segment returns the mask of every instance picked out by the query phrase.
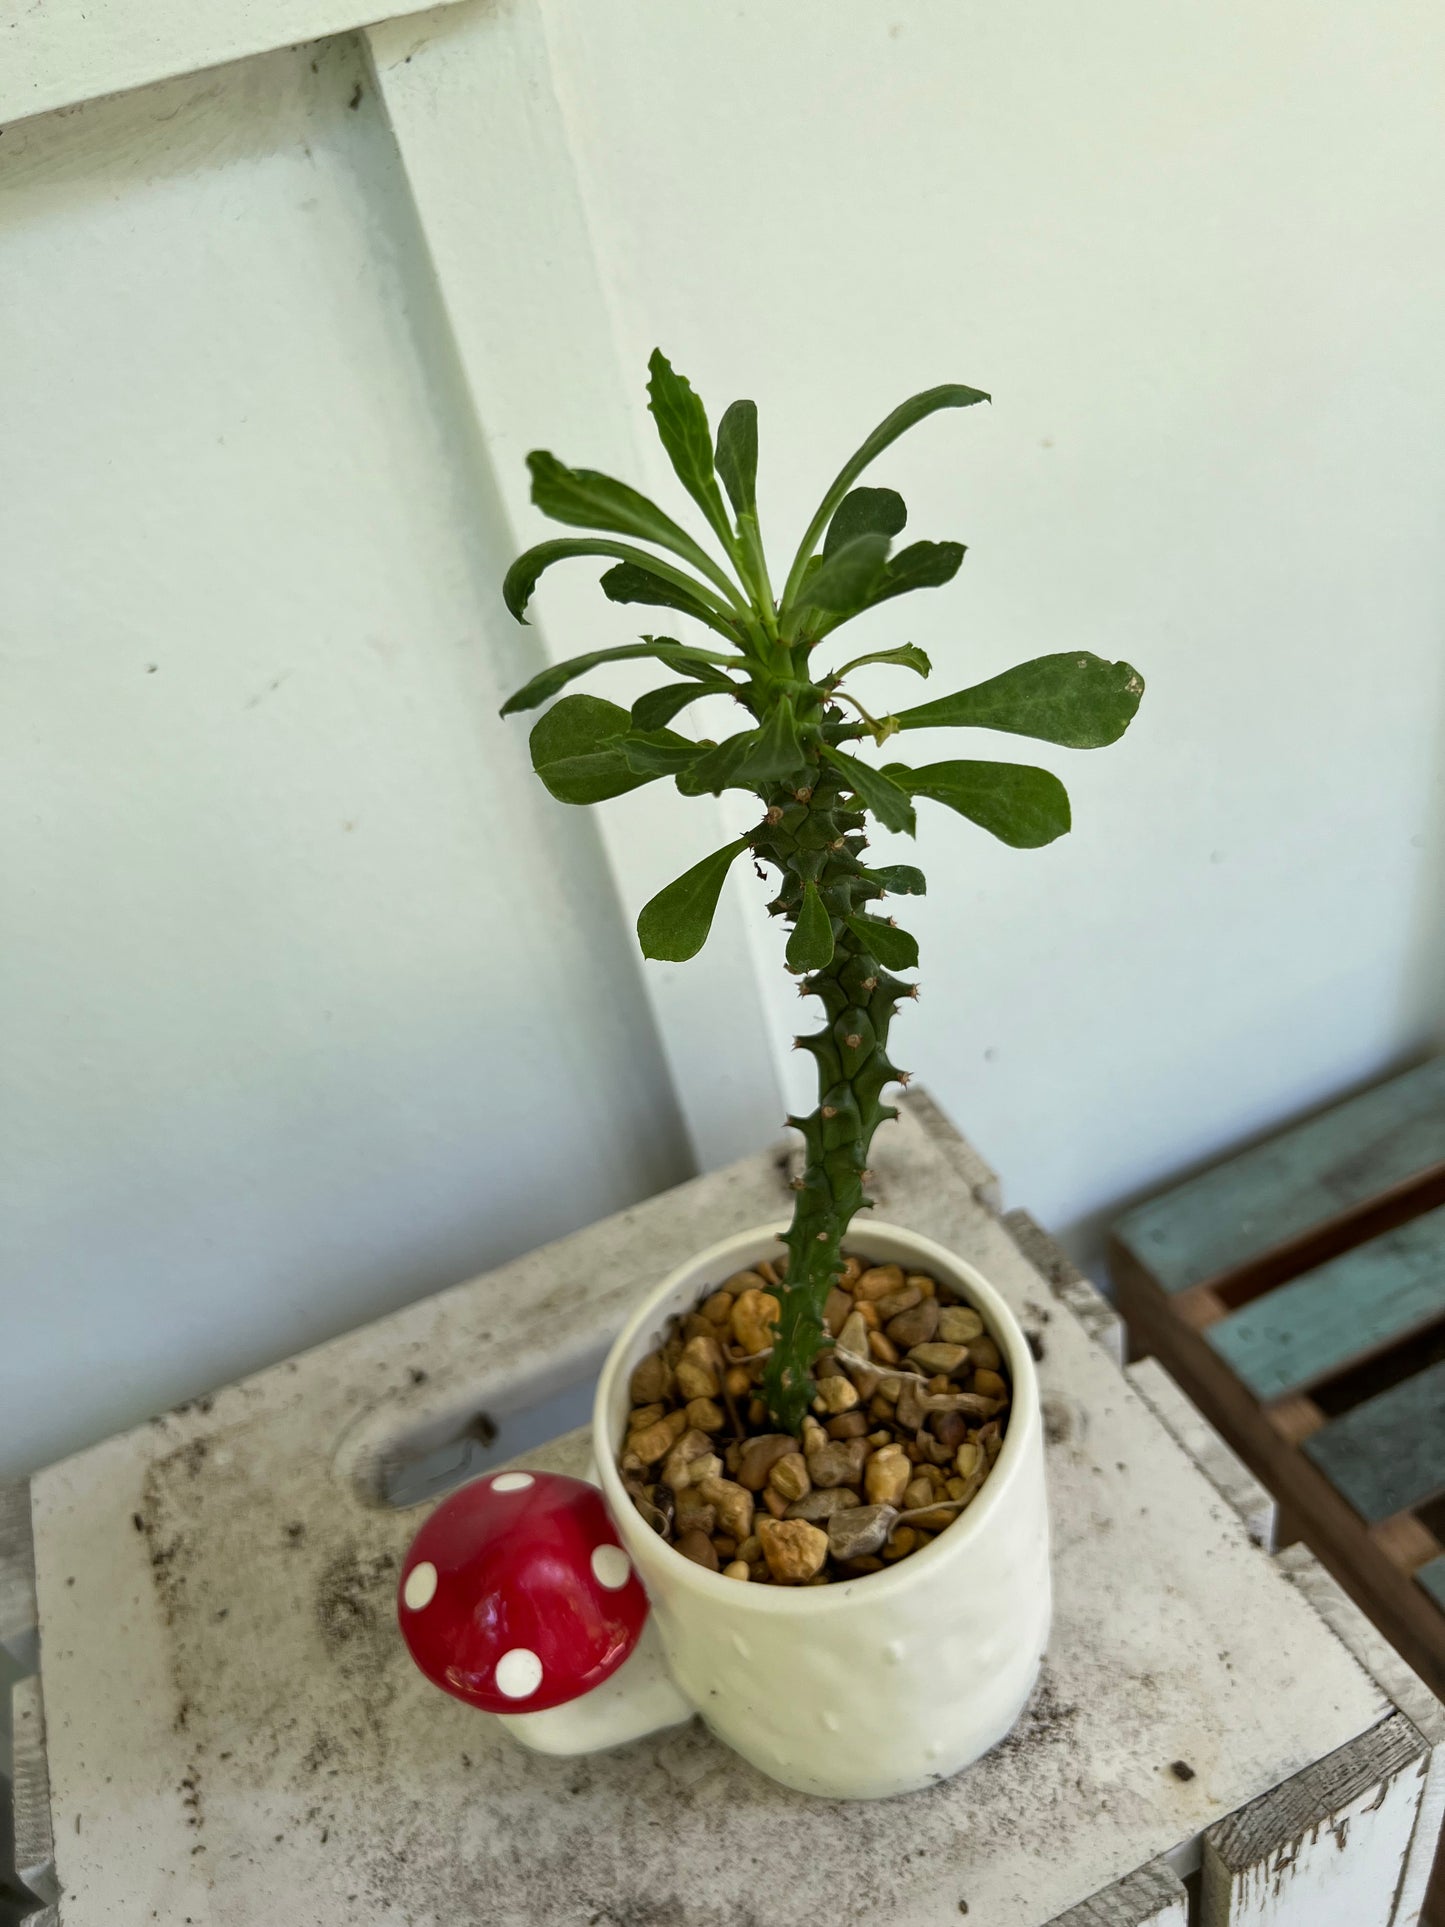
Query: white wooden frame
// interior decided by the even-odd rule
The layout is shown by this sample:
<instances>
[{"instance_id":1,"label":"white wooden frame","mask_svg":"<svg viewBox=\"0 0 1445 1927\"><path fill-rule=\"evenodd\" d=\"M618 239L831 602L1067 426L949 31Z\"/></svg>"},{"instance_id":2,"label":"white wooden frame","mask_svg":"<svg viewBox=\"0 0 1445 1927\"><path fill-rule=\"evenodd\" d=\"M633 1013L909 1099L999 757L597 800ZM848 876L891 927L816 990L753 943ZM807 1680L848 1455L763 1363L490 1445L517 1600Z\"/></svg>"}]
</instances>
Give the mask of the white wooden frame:
<instances>
[{"instance_id":1,"label":"white wooden frame","mask_svg":"<svg viewBox=\"0 0 1445 1927\"><path fill-rule=\"evenodd\" d=\"M377 26L374 0L159 0L0 0L5 62L0 69L0 123L361 26L380 97L412 195L502 515L519 549L532 539L523 457L534 436L539 395L568 404L588 423L584 460L628 477L642 469L628 400L640 393L641 371L622 368L590 236L586 204L557 93L539 0L456 0L422 13L405 0L393 0ZM637 963L695 1158L703 1169L732 1161L775 1132L783 1113L783 1049L760 985L761 907L725 893L705 952L685 967ZM595 818L626 923L663 883L736 833L710 798L685 811L660 811L650 818L645 852L606 808ZM544 245L535 230L538 205L548 208ZM507 190L517 179L528 182L525 197Z\"/></svg>"}]
</instances>

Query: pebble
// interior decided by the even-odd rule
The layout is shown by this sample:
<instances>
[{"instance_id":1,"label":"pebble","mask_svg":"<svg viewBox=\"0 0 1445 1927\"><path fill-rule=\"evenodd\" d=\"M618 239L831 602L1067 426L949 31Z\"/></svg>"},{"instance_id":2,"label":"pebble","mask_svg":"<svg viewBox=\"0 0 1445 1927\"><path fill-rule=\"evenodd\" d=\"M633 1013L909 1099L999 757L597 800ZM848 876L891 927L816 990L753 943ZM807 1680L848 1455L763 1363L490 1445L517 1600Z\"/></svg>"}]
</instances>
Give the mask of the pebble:
<instances>
[{"instance_id":1,"label":"pebble","mask_svg":"<svg viewBox=\"0 0 1445 1927\"><path fill-rule=\"evenodd\" d=\"M901 1311L886 1322L886 1336L897 1346L907 1352L934 1339L939 1321L939 1308L933 1299L924 1299L912 1308Z\"/></svg>"},{"instance_id":2,"label":"pebble","mask_svg":"<svg viewBox=\"0 0 1445 1927\"><path fill-rule=\"evenodd\" d=\"M872 1504L850 1508L834 1513L827 1522L827 1541L833 1558L847 1560L878 1554L893 1529L897 1518L896 1508L887 1504Z\"/></svg>"},{"instance_id":3,"label":"pebble","mask_svg":"<svg viewBox=\"0 0 1445 1927\"><path fill-rule=\"evenodd\" d=\"M679 1395L685 1400L715 1397L720 1389L721 1357L715 1337L708 1336L689 1339L675 1369L676 1384Z\"/></svg>"},{"instance_id":4,"label":"pebble","mask_svg":"<svg viewBox=\"0 0 1445 1927\"><path fill-rule=\"evenodd\" d=\"M967 1420L960 1411L934 1413L932 1422L935 1435L945 1450L951 1455L967 1435Z\"/></svg>"},{"instance_id":5,"label":"pebble","mask_svg":"<svg viewBox=\"0 0 1445 1927\"><path fill-rule=\"evenodd\" d=\"M901 1289L904 1284L904 1273L898 1265L875 1266L863 1272L851 1288L857 1298L875 1301Z\"/></svg>"},{"instance_id":6,"label":"pebble","mask_svg":"<svg viewBox=\"0 0 1445 1927\"><path fill-rule=\"evenodd\" d=\"M644 1406L667 1399L673 1390L673 1372L661 1352L654 1352L640 1362L634 1369L630 1382L630 1396L634 1405Z\"/></svg>"},{"instance_id":7,"label":"pebble","mask_svg":"<svg viewBox=\"0 0 1445 1927\"><path fill-rule=\"evenodd\" d=\"M770 1485L763 1490L761 1497L763 1504L775 1519L787 1516L790 1503L774 1487Z\"/></svg>"},{"instance_id":8,"label":"pebble","mask_svg":"<svg viewBox=\"0 0 1445 1927\"><path fill-rule=\"evenodd\" d=\"M978 1394L1001 1401L1008 1397L1008 1384L997 1371L984 1368L974 1370L971 1389Z\"/></svg>"},{"instance_id":9,"label":"pebble","mask_svg":"<svg viewBox=\"0 0 1445 1927\"><path fill-rule=\"evenodd\" d=\"M780 1521L762 1520L759 1530L765 1560L775 1580L783 1584L805 1583L820 1572L829 1552L829 1535L801 1518ZM708 1550L716 1557L709 1541Z\"/></svg>"},{"instance_id":10,"label":"pebble","mask_svg":"<svg viewBox=\"0 0 1445 1927\"><path fill-rule=\"evenodd\" d=\"M976 1440L967 1439L957 1448L955 1460L955 1469L958 1476L964 1479L971 1477L983 1461L983 1450Z\"/></svg>"},{"instance_id":11,"label":"pebble","mask_svg":"<svg viewBox=\"0 0 1445 1927\"><path fill-rule=\"evenodd\" d=\"M931 1342L912 1347L907 1354L909 1361L920 1370L932 1375L952 1374L970 1358L970 1349L960 1345L953 1345L941 1342Z\"/></svg>"},{"instance_id":12,"label":"pebble","mask_svg":"<svg viewBox=\"0 0 1445 1927\"><path fill-rule=\"evenodd\" d=\"M879 1320L886 1324L891 1319L920 1304L923 1296L915 1286L906 1283L898 1290L875 1302Z\"/></svg>"},{"instance_id":13,"label":"pebble","mask_svg":"<svg viewBox=\"0 0 1445 1927\"><path fill-rule=\"evenodd\" d=\"M753 1532L754 1502L751 1493L739 1483L714 1475L704 1481L696 1488L702 1498L715 1506L719 1528L740 1543L747 1541Z\"/></svg>"},{"instance_id":14,"label":"pebble","mask_svg":"<svg viewBox=\"0 0 1445 1927\"><path fill-rule=\"evenodd\" d=\"M907 1274L905 1281L907 1285L916 1287L924 1297L933 1298L938 1290L934 1280L926 1274L916 1274Z\"/></svg>"},{"instance_id":15,"label":"pebble","mask_svg":"<svg viewBox=\"0 0 1445 1927\"><path fill-rule=\"evenodd\" d=\"M913 1476L913 1467L901 1444L888 1444L874 1452L868 1460L865 1475L865 1487L870 1501L876 1505L888 1505L896 1507L901 1500Z\"/></svg>"},{"instance_id":16,"label":"pebble","mask_svg":"<svg viewBox=\"0 0 1445 1927\"><path fill-rule=\"evenodd\" d=\"M720 1289L704 1300L700 1308L702 1315L715 1325L730 1325L730 1316L733 1303L733 1294L725 1289Z\"/></svg>"},{"instance_id":17,"label":"pebble","mask_svg":"<svg viewBox=\"0 0 1445 1927\"><path fill-rule=\"evenodd\" d=\"M677 1411L668 1414L642 1432L630 1435L624 1448L638 1457L643 1464L652 1464L666 1457L687 1428L686 1411Z\"/></svg>"},{"instance_id":18,"label":"pebble","mask_svg":"<svg viewBox=\"0 0 1445 1927\"><path fill-rule=\"evenodd\" d=\"M936 1496L933 1480L921 1474L909 1482L903 1496L903 1506L905 1510L913 1510L931 1505Z\"/></svg>"},{"instance_id":19,"label":"pebble","mask_svg":"<svg viewBox=\"0 0 1445 1927\"><path fill-rule=\"evenodd\" d=\"M739 1295L732 1308L731 1327L735 1342L750 1356L771 1347L773 1329L780 1312L780 1301L770 1293L756 1287L750 1287Z\"/></svg>"},{"instance_id":20,"label":"pebble","mask_svg":"<svg viewBox=\"0 0 1445 1927\"><path fill-rule=\"evenodd\" d=\"M869 1327L859 1312L853 1311L836 1336L839 1348L860 1356L867 1356L869 1339Z\"/></svg>"},{"instance_id":21,"label":"pebble","mask_svg":"<svg viewBox=\"0 0 1445 1927\"><path fill-rule=\"evenodd\" d=\"M839 1337L854 1308L851 1295L835 1286L830 1291L824 1305L824 1325L829 1334L835 1338Z\"/></svg>"},{"instance_id":22,"label":"pebble","mask_svg":"<svg viewBox=\"0 0 1445 1927\"><path fill-rule=\"evenodd\" d=\"M769 1485L790 1502L803 1498L811 1490L811 1480L806 1460L800 1452L793 1451L785 1455L774 1464L769 1475Z\"/></svg>"},{"instance_id":23,"label":"pebble","mask_svg":"<svg viewBox=\"0 0 1445 1927\"><path fill-rule=\"evenodd\" d=\"M712 1442L707 1434L699 1430L686 1429L682 1432L668 1452L662 1474L663 1482L676 1491L691 1483L693 1462L712 1454ZM686 1413L676 1415L685 1421Z\"/></svg>"},{"instance_id":24,"label":"pebble","mask_svg":"<svg viewBox=\"0 0 1445 1927\"><path fill-rule=\"evenodd\" d=\"M883 1364L896 1365L899 1358L898 1349L882 1331L871 1331L869 1335L868 1343L871 1356Z\"/></svg>"},{"instance_id":25,"label":"pebble","mask_svg":"<svg viewBox=\"0 0 1445 1927\"><path fill-rule=\"evenodd\" d=\"M725 1392L735 1400L747 1396L751 1387L751 1378L748 1368L738 1365L727 1367L724 1377L723 1386Z\"/></svg>"},{"instance_id":26,"label":"pebble","mask_svg":"<svg viewBox=\"0 0 1445 1927\"><path fill-rule=\"evenodd\" d=\"M719 1571L720 1563L716 1550L707 1534L699 1530L689 1530L681 1534L676 1543L676 1549L686 1558L714 1572Z\"/></svg>"},{"instance_id":27,"label":"pebble","mask_svg":"<svg viewBox=\"0 0 1445 1927\"><path fill-rule=\"evenodd\" d=\"M981 1368L997 1372L1001 1369L1002 1359L999 1348L993 1339L985 1335L969 1343L970 1357L975 1368Z\"/></svg>"},{"instance_id":28,"label":"pebble","mask_svg":"<svg viewBox=\"0 0 1445 1927\"><path fill-rule=\"evenodd\" d=\"M946 1342L970 1345L984 1334L983 1319L974 1309L966 1307L945 1307L940 1310L937 1336Z\"/></svg>"},{"instance_id":29,"label":"pebble","mask_svg":"<svg viewBox=\"0 0 1445 1927\"><path fill-rule=\"evenodd\" d=\"M862 1475L869 1454L865 1439L850 1439L841 1441L827 1440L814 1451L807 1454L807 1467L814 1486L824 1489L856 1484Z\"/></svg>"},{"instance_id":30,"label":"pebble","mask_svg":"<svg viewBox=\"0 0 1445 1927\"><path fill-rule=\"evenodd\" d=\"M676 1495L675 1524L681 1537L696 1531L710 1538L717 1528L716 1508L705 1501L696 1488L687 1487Z\"/></svg>"},{"instance_id":31,"label":"pebble","mask_svg":"<svg viewBox=\"0 0 1445 1927\"><path fill-rule=\"evenodd\" d=\"M869 1428L869 1419L862 1411L853 1410L828 1420L825 1426L825 1430L828 1437L835 1440L844 1440L865 1435Z\"/></svg>"},{"instance_id":32,"label":"pebble","mask_svg":"<svg viewBox=\"0 0 1445 1927\"><path fill-rule=\"evenodd\" d=\"M861 1397L858 1388L847 1376L837 1375L819 1379L817 1396L814 1401L815 1408L832 1416L844 1414L858 1405Z\"/></svg>"},{"instance_id":33,"label":"pebble","mask_svg":"<svg viewBox=\"0 0 1445 1927\"><path fill-rule=\"evenodd\" d=\"M748 1563L740 1559L735 1559L722 1568L723 1576L734 1580L749 1581L751 1576Z\"/></svg>"},{"instance_id":34,"label":"pebble","mask_svg":"<svg viewBox=\"0 0 1445 1927\"><path fill-rule=\"evenodd\" d=\"M797 1441L789 1434L765 1434L748 1439L743 1443L737 1474L738 1483L752 1491L760 1491L767 1485L772 1468L781 1457L797 1451Z\"/></svg>"},{"instance_id":35,"label":"pebble","mask_svg":"<svg viewBox=\"0 0 1445 1927\"><path fill-rule=\"evenodd\" d=\"M725 1413L712 1397L700 1396L689 1400L685 1409L689 1427L711 1433L722 1430L727 1422Z\"/></svg>"},{"instance_id":36,"label":"pebble","mask_svg":"<svg viewBox=\"0 0 1445 1927\"><path fill-rule=\"evenodd\" d=\"M883 1558L890 1560L896 1560L915 1550L919 1542L919 1535L913 1526L902 1525L895 1528L885 1543L883 1550Z\"/></svg>"},{"instance_id":37,"label":"pebble","mask_svg":"<svg viewBox=\"0 0 1445 1927\"><path fill-rule=\"evenodd\" d=\"M841 1487L813 1491L800 1500L789 1504L786 1517L814 1522L827 1519L839 1511L858 1506L861 1498L853 1488Z\"/></svg>"}]
</instances>

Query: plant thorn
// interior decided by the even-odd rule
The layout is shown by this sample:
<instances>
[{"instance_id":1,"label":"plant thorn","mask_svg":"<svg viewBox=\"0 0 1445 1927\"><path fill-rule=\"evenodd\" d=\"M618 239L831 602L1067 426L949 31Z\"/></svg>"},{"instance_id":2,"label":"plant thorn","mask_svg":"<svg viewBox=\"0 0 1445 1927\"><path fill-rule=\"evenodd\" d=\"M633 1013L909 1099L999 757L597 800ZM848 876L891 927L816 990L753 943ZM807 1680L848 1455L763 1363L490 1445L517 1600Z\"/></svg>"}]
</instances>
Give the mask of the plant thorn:
<instances>
[{"instance_id":1,"label":"plant thorn","mask_svg":"<svg viewBox=\"0 0 1445 1927\"><path fill-rule=\"evenodd\" d=\"M846 1046L850 1049L856 1049L860 1047L861 1043L861 1035L855 1032L847 1034L844 1039Z\"/></svg>"},{"instance_id":2,"label":"plant thorn","mask_svg":"<svg viewBox=\"0 0 1445 1927\"><path fill-rule=\"evenodd\" d=\"M829 1105L823 1105L821 1108L821 1116L826 1119L831 1119L837 1116L837 1108Z\"/></svg>"},{"instance_id":3,"label":"plant thorn","mask_svg":"<svg viewBox=\"0 0 1445 1927\"><path fill-rule=\"evenodd\" d=\"M770 825L775 826L782 822L784 813L781 806L775 804L769 807L766 813L765 822Z\"/></svg>"},{"instance_id":4,"label":"plant thorn","mask_svg":"<svg viewBox=\"0 0 1445 1927\"><path fill-rule=\"evenodd\" d=\"M795 800L801 803L805 803L811 799L813 792L811 787L806 786L801 788L793 793Z\"/></svg>"}]
</instances>

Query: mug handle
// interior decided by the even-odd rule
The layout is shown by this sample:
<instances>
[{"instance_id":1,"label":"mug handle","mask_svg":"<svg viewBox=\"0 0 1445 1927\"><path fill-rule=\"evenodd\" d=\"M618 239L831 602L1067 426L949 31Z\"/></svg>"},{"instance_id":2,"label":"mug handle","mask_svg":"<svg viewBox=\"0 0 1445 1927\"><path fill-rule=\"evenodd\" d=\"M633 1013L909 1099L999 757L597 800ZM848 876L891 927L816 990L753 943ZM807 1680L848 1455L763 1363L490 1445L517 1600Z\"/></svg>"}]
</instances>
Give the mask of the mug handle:
<instances>
[{"instance_id":1,"label":"mug handle","mask_svg":"<svg viewBox=\"0 0 1445 1927\"><path fill-rule=\"evenodd\" d=\"M540 1712L496 1715L513 1737L530 1749L564 1758L607 1749L687 1722L696 1711L672 1680L651 1610L633 1651L617 1671L595 1689L573 1701ZM600 1488L595 1456L582 1476Z\"/></svg>"}]
</instances>

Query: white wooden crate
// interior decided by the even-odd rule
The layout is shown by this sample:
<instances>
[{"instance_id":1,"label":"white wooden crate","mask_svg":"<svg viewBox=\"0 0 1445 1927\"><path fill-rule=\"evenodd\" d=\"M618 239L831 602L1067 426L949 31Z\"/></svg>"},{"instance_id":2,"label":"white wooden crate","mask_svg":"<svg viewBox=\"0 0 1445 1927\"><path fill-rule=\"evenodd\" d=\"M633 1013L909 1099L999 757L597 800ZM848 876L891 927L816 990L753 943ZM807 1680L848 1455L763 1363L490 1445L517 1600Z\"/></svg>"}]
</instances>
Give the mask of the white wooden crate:
<instances>
[{"instance_id":1,"label":"white wooden crate","mask_svg":"<svg viewBox=\"0 0 1445 1927\"><path fill-rule=\"evenodd\" d=\"M578 1763L525 1754L489 1718L441 1697L410 1668L391 1623L396 1562L418 1517L379 1501L417 1454L500 1422L499 1452L527 1446L571 1410L635 1291L703 1243L787 1212L785 1156L752 1157L48 1469L0 1522L0 1637L22 1650L38 1597L43 1687L27 1686L23 1857L60 1927L215 1927L577 1923L579 1927L766 1927L804 1917L936 1927L967 1917L993 1927L1180 1927L1194 1915L1212 1927L1414 1927L1426 1836L1439 1811L1439 1707L1321 1591L1317 1573L1261 1550L1257 1499L1187 1426L1155 1379L1146 1400L1119 1368L1112 1315L1028 1219L996 1216L997 1180L943 1119L921 1106L877 1141L879 1213L949 1243L986 1271L1040 1343L1055 1543L1056 1628L1039 1693L1013 1738L974 1768L933 1792L875 1806L812 1802L769 1784L695 1726ZM527 1456L580 1465L577 1434Z\"/></svg>"}]
</instances>

